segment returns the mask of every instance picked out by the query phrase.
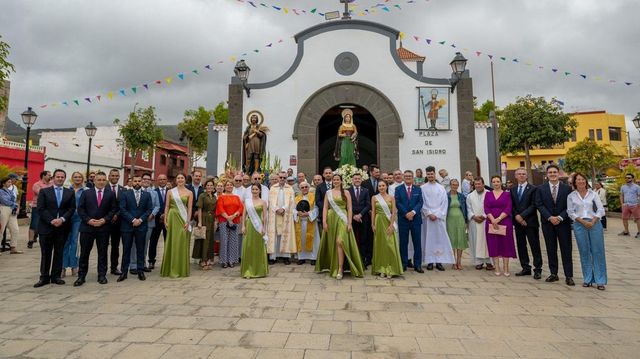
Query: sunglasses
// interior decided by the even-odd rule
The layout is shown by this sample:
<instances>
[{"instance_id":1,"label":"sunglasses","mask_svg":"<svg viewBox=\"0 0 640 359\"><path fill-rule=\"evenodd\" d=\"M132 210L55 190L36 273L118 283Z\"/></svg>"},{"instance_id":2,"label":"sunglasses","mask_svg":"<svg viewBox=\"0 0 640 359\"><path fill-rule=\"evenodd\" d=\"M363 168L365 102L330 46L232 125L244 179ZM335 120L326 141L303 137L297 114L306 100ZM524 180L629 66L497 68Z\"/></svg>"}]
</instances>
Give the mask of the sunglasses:
<instances>
[{"instance_id":1,"label":"sunglasses","mask_svg":"<svg viewBox=\"0 0 640 359\"><path fill-rule=\"evenodd\" d=\"M236 182L242 182L242 180L233 180Z\"/></svg>"},{"instance_id":2,"label":"sunglasses","mask_svg":"<svg viewBox=\"0 0 640 359\"><path fill-rule=\"evenodd\" d=\"M627 180L634 179L631 177L626 177Z\"/></svg>"},{"instance_id":3,"label":"sunglasses","mask_svg":"<svg viewBox=\"0 0 640 359\"><path fill-rule=\"evenodd\" d=\"M281 179L286 179L286 177L278 177Z\"/></svg>"}]
</instances>

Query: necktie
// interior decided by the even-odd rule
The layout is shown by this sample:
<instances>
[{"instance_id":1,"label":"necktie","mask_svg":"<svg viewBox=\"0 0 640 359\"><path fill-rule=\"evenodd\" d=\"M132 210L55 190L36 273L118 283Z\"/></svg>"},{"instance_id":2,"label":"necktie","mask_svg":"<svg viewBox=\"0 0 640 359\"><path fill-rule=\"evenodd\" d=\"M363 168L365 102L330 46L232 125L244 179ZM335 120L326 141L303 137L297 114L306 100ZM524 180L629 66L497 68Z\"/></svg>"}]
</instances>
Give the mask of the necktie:
<instances>
[{"instance_id":1,"label":"necktie","mask_svg":"<svg viewBox=\"0 0 640 359\"><path fill-rule=\"evenodd\" d=\"M411 186L407 186L406 189L407 187L407 195L410 201L411 193Z\"/></svg>"},{"instance_id":2,"label":"necktie","mask_svg":"<svg viewBox=\"0 0 640 359\"><path fill-rule=\"evenodd\" d=\"M102 190L98 190L97 199L97 206L100 207L102 200Z\"/></svg>"},{"instance_id":3,"label":"necktie","mask_svg":"<svg viewBox=\"0 0 640 359\"><path fill-rule=\"evenodd\" d=\"M377 190L377 182L374 178L374 180L372 180L373 190L375 193Z\"/></svg>"},{"instance_id":4,"label":"necktie","mask_svg":"<svg viewBox=\"0 0 640 359\"><path fill-rule=\"evenodd\" d=\"M60 187L56 187L56 191L55 191L57 203L57 206L60 207L62 199L62 188Z\"/></svg>"},{"instance_id":5,"label":"necktie","mask_svg":"<svg viewBox=\"0 0 640 359\"><path fill-rule=\"evenodd\" d=\"M164 203L165 199L165 188L161 188L160 190L161 192L162 200Z\"/></svg>"},{"instance_id":6,"label":"necktie","mask_svg":"<svg viewBox=\"0 0 640 359\"><path fill-rule=\"evenodd\" d=\"M522 194L524 189L524 185L520 185L518 191L518 200L521 200Z\"/></svg>"},{"instance_id":7,"label":"necktie","mask_svg":"<svg viewBox=\"0 0 640 359\"><path fill-rule=\"evenodd\" d=\"M355 196L356 196L356 200L358 200L360 194L360 190L359 187L356 187Z\"/></svg>"},{"instance_id":8,"label":"necktie","mask_svg":"<svg viewBox=\"0 0 640 359\"><path fill-rule=\"evenodd\" d=\"M137 190L135 192L134 190L136 203L137 207L139 205L140 197L140 192L141 191Z\"/></svg>"},{"instance_id":9,"label":"necktie","mask_svg":"<svg viewBox=\"0 0 640 359\"><path fill-rule=\"evenodd\" d=\"M557 195L557 185L553 185L552 188L552 197L554 204L556 203Z\"/></svg>"},{"instance_id":10,"label":"necktie","mask_svg":"<svg viewBox=\"0 0 640 359\"><path fill-rule=\"evenodd\" d=\"M116 185L112 185L112 190L113 192L116 196L117 198L117 187Z\"/></svg>"}]
</instances>

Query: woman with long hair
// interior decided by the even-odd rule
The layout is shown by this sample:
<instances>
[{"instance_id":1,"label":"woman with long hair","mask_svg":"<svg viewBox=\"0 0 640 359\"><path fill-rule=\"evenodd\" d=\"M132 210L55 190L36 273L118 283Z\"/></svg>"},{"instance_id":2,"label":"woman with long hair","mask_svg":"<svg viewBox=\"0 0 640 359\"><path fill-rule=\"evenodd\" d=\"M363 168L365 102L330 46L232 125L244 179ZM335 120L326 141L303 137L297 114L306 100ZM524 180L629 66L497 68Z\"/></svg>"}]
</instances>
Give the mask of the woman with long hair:
<instances>
[{"instance_id":1,"label":"woman with long hair","mask_svg":"<svg viewBox=\"0 0 640 359\"><path fill-rule=\"evenodd\" d=\"M394 197L388 194L388 185L383 181L379 181L378 186L379 194L372 197L371 206L372 229L374 234L373 244L372 271L372 275L380 275L381 278L403 275L402 264L399 249L399 242L396 232L397 210Z\"/></svg>"},{"instance_id":2,"label":"woman with long hair","mask_svg":"<svg viewBox=\"0 0 640 359\"><path fill-rule=\"evenodd\" d=\"M598 194L590 188L586 177L581 173L574 173L572 180L575 190L567 197L567 214L573 221L573 228L580 255L581 266L583 274L583 287L590 287L595 284L598 290L604 290L607 283L607 275L604 240L603 227L600 220L605 214L605 210Z\"/></svg>"},{"instance_id":3,"label":"woman with long hair","mask_svg":"<svg viewBox=\"0 0 640 359\"><path fill-rule=\"evenodd\" d=\"M455 253L456 262L453 266L453 269L462 270L461 260L464 249L468 248L468 238L466 230L467 207L466 206L465 196L458 191L460 185L458 179L451 179L450 184L450 191L447 195L448 199L448 209L446 218L447 232L451 242L452 247Z\"/></svg>"},{"instance_id":4,"label":"woman with long hair","mask_svg":"<svg viewBox=\"0 0 640 359\"><path fill-rule=\"evenodd\" d=\"M165 225L167 232L160 275L164 277L178 278L183 277L188 277L190 273L189 251L190 247L191 231L190 219L192 218L193 198L193 193L185 187L186 182L186 178L184 174L178 174L175 179L176 186L166 193L166 199L164 217Z\"/></svg>"},{"instance_id":5,"label":"woman with long hair","mask_svg":"<svg viewBox=\"0 0 640 359\"><path fill-rule=\"evenodd\" d=\"M198 213L198 227L206 226L206 238L194 240L194 244L192 258L199 259L199 263L202 270L210 270L214 259L214 253L213 248L215 228L215 220L214 213L216 208L217 200L215 193L215 186L212 179L206 181L204 185L205 189L205 193L201 194L198 198L196 206Z\"/></svg>"},{"instance_id":6,"label":"woman with long hair","mask_svg":"<svg viewBox=\"0 0 640 359\"><path fill-rule=\"evenodd\" d=\"M351 223L352 213L352 206L350 194L343 187L342 177L335 173L332 178L332 189L327 191L324 199L323 214L323 232L315 270L318 272L325 270L329 270L331 276L337 279L342 279L344 270L345 259L350 268L351 276L356 277L362 277L364 271Z\"/></svg>"},{"instance_id":7,"label":"woman with long hair","mask_svg":"<svg viewBox=\"0 0 640 359\"><path fill-rule=\"evenodd\" d=\"M224 181L224 190L223 194L219 196L216 207L216 216L219 224L220 240L220 262L223 268L234 267L240 257L239 253L239 236L240 228L238 228L244 211L244 207L239 196L233 194L234 185L231 180Z\"/></svg>"},{"instance_id":8,"label":"woman with long hair","mask_svg":"<svg viewBox=\"0 0 640 359\"><path fill-rule=\"evenodd\" d=\"M71 229L69 233L63 249L63 264L61 277L65 277L67 268L71 268L73 277L78 274L79 259L77 255L78 249L78 242L79 230L81 222L81 217L78 215L77 208L71 220ZM75 192L76 208L79 202L80 197L86 188L84 185L84 175L80 172L77 171L72 173L71 178L72 184L70 188Z\"/></svg>"},{"instance_id":9,"label":"woman with long hair","mask_svg":"<svg viewBox=\"0 0 640 359\"><path fill-rule=\"evenodd\" d=\"M265 201L260 198L262 189L259 184L252 184L250 188L251 194L251 198L247 198L244 203L245 210L242 219L242 224L243 244L242 248L240 274L244 278L256 278L268 276L268 269L267 254L265 242L266 234L266 223L267 205Z\"/></svg>"},{"instance_id":10,"label":"woman with long hair","mask_svg":"<svg viewBox=\"0 0 640 359\"><path fill-rule=\"evenodd\" d=\"M484 204L484 210L487 215L486 228L486 236L489 255L494 261L496 277L504 274L505 278L510 276L509 269L509 258L516 258L515 246L513 236L513 226L511 217L512 209L512 204L509 192L503 190L501 177L496 175L491 178L492 191L486 194ZM500 272L500 259L502 259L503 265L503 273Z\"/></svg>"}]
</instances>

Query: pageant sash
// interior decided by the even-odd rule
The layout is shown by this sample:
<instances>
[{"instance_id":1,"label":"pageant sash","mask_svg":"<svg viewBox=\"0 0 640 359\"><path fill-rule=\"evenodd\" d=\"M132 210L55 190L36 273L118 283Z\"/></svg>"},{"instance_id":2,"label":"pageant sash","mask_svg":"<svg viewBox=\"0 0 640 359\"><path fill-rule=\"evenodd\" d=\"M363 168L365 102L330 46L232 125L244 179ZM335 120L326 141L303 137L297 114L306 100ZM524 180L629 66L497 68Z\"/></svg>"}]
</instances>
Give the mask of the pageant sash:
<instances>
[{"instance_id":1,"label":"pageant sash","mask_svg":"<svg viewBox=\"0 0 640 359\"><path fill-rule=\"evenodd\" d=\"M394 228L396 231L398 230L397 225L397 223L393 222L393 221L391 217L391 212L388 206L388 205L384 199L381 195L382 194L377 194L375 197L380 204L382 208L385 215L389 221L393 223Z\"/></svg>"},{"instance_id":2,"label":"pageant sash","mask_svg":"<svg viewBox=\"0 0 640 359\"><path fill-rule=\"evenodd\" d=\"M334 200L333 197L333 191L331 190L327 192L326 196L327 194L328 201L334 211L342 221L346 224L348 224L348 222L347 217L345 213L337 204Z\"/></svg>"},{"instance_id":3,"label":"pageant sash","mask_svg":"<svg viewBox=\"0 0 640 359\"><path fill-rule=\"evenodd\" d=\"M245 200L245 207L252 223L254 227L258 233L263 233L263 226L262 222L257 213L254 206L252 197ZM269 239L265 231L265 233L262 237L266 245Z\"/></svg>"},{"instance_id":4,"label":"pageant sash","mask_svg":"<svg viewBox=\"0 0 640 359\"><path fill-rule=\"evenodd\" d=\"M189 225L187 229L190 233L192 229L189 219L188 221L188 215L187 210L182 201L177 187L174 187L171 191L172 197L184 222L188 224L190 224Z\"/></svg>"}]
</instances>

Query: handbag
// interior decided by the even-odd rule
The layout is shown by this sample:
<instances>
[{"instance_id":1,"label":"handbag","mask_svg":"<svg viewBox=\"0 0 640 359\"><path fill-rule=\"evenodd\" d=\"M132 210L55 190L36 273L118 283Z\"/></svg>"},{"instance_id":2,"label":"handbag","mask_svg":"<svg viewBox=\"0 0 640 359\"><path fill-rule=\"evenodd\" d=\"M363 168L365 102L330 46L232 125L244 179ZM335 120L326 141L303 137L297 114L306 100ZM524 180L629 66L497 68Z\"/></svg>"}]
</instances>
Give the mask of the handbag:
<instances>
[{"instance_id":1,"label":"handbag","mask_svg":"<svg viewBox=\"0 0 640 359\"><path fill-rule=\"evenodd\" d=\"M192 235L193 239L206 239L206 226L197 226L193 227Z\"/></svg>"},{"instance_id":2,"label":"handbag","mask_svg":"<svg viewBox=\"0 0 640 359\"><path fill-rule=\"evenodd\" d=\"M488 229L488 233L491 234L503 236L506 236L506 225L498 225L498 229L495 229L493 225L489 224Z\"/></svg>"}]
</instances>

